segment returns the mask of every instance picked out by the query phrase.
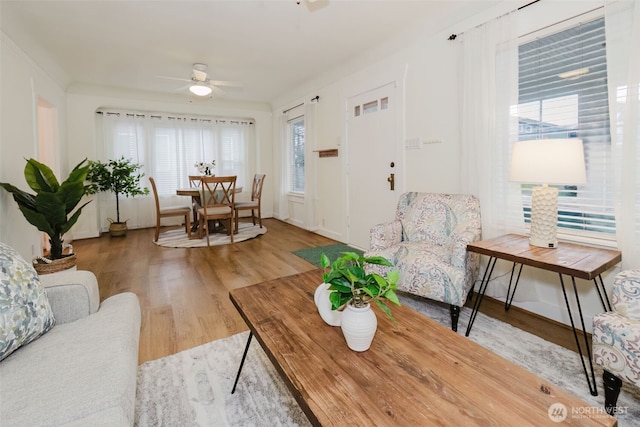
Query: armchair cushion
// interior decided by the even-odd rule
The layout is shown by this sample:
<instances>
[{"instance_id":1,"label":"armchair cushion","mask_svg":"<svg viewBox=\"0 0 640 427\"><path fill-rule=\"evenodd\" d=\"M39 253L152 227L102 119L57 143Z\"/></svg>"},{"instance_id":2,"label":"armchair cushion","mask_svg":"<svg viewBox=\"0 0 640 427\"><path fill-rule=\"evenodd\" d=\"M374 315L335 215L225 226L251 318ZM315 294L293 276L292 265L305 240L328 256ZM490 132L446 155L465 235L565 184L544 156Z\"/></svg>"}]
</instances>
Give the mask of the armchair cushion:
<instances>
[{"instance_id":1,"label":"armchair cushion","mask_svg":"<svg viewBox=\"0 0 640 427\"><path fill-rule=\"evenodd\" d=\"M55 323L55 319L44 289L34 268L21 257L15 250L4 243L0 243L0 305L0 361L22 346L34 340L52 328Z\"/></svg>"},{"instance_id":2,"label":"armchair cushion","mask_svg":"<svg viewBox=\"0 0 640 427\"><path fill-rule=\"evenodd\" d=\"M444 245L448 243L449 236L455 225L455 217L450 207L446 204L428 197L424 197L416 201L416 203L409 205L403 214L403 219L401 220L403 232L403 240L411 242L428 241L440 245Z\"/></svg>"}]
</instances>

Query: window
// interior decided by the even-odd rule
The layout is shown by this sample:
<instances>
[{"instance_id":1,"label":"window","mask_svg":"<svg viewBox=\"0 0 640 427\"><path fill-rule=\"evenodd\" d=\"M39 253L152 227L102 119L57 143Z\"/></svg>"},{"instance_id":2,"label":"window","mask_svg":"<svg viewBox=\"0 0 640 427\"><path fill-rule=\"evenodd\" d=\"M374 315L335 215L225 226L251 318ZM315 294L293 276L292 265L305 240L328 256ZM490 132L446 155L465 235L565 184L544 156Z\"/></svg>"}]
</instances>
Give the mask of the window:
<instances>
[{"instance_id":1,"label":"window","mask_svg":"<svg viewBox=\"0 0 640 427\"><path fill-rule=\"evenodd\" d=\"M143 165L143 170L146 176L154 176L160 196L175 196L177 188L189 187L188 176L198 174L194 164L198 162L215 160L214 174L219 175L237 175L237 187L250 187L252 175L248 165L249 151L252 138L252 122L222 119L162 116L155 114L135 114L120 112L109 112L100 114L103 125L106 158L117 158L123 156Z\"/></svg>"},{"instance_id":2,"label":"window","mask_svg":"<svg viewBox=\"0 0 640 427\"><path fill-rule=\"evenodd\" d=\"M305 126L304 117L298 117L289 121L288 120L289 136L289 191L293 193L304 193L305 189L305 182L304 178L305 170Z\"/></svg>"},{"instance_id":3,"label":"window","mask_svg":"<svg viewBox=\"0 0 640 427\"><path fill-rule=\"evenodd\" d=\"M604 18L599 18L521 45L519 49L519 88L518 105L511 108L511 115L518 118L518 140L553 138L578 138L583 141L587 175L587 184L575 186L559 186L558 215L559 232L575 235L582 235L613 239L615 226L610 150L611 144L607 87L607 75ZM531 185L523 185L522 190L525 222L530 222L531 202Z\"/></svg>"},{"instance_id":4,"label":"window","mask_svg":"<svg viewBox=\"0 0 640 427\"><path fill-rule=\"evenodd\" d=\"M364 114L364 115L374 113L378 111L387 110L389 107L389 97L384 97L378 101L377 99L363 104L354 106L354 117L358 117Z\"/></svg>"}]
</instances>

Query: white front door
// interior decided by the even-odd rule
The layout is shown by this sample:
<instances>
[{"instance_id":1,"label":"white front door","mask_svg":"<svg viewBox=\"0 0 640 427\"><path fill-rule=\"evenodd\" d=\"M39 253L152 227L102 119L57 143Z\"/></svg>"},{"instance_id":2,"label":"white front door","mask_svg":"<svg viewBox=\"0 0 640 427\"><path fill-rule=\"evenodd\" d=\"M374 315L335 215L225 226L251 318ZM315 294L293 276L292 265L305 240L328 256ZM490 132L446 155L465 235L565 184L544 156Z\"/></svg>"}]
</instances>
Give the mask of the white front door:
<instances>
[{"instance_id":1,"label":"white front door","mask_svg":"<svg viewBox=\"0 0 640 427\"><path fill-rule=\"evenodd\" d=\"M394 219L398 197L402 193L398 185L402 183L398 178L400 157L397 152L398 138L398 100L396 83L391 83L349 98L347 104L347 176L348 243L353 246L368 250L370 229L373 225ZM391 188L391 179L395 179L395 189Z\"/></svg>"}]
</instances>

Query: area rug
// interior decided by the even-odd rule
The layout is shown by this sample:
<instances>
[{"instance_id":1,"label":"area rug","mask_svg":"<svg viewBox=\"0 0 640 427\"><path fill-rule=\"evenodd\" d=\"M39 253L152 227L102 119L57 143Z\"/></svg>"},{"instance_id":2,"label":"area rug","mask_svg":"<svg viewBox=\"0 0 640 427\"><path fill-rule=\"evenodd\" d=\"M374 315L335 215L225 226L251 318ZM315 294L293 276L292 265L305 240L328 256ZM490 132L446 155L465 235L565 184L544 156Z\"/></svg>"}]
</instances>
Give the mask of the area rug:
<instances>
[{"instance_id":1,"label":"area rug","mask_svg":"<svg viewBox=\"0 0 640 427\"><path fill-rule=\"evenodd\" d=\"M195 238L189 239L183 228L166 231L160 234L156 244L160 246L178 248L201 247L207 247L207 242L206 237L199 239ZM238 233L234 235L234 243L248 240L259 236L267 232L267 228L263 225L261 229L259 225L254 225L251 223L239 223ZM230 236L223 233L210 233L210 246L231 244ZM195 237L192 233L192 237Z\"/></svg>"},{"instance_id":2,"label":"area rug","mask_svg":"<svg viewBox=\"0 0 640 427\"><path fill-rule=\"evenodd\" d=\"M230 394L248 335L247 331L228 338L211 342L187 351L145 363L139 367L135 425L142 426L306 426L310 424L256 340L252 342L235 394ZM505 323L479 313L469 338L547 380L571 392L597 408L602 408L604 403L600 369L597 373L599 396L591 397L577 354ZM617 417L620 427L640 425L640 390L624 384L617 405L623 410ZM401 302L449 327L450 320L448 307L401 295ZM466 327L470 311L467 307L461 312L460 325Z\"/></svg>"},{"instance_id":3,"label":"area rug","mask_svg":"<svg viewBox=\"0 0 640 427\"><path fill-rule=\"evenodd\" d=\"M316 266L321 267L320 259L323 253L327 255L331 261L332 261L341 256L342 252L354 252L359 254L363 254L362 250L340 243L339 244L335 244L304 249L293 251L292 253L299 257Z\"/></svg>"}]
</instances>

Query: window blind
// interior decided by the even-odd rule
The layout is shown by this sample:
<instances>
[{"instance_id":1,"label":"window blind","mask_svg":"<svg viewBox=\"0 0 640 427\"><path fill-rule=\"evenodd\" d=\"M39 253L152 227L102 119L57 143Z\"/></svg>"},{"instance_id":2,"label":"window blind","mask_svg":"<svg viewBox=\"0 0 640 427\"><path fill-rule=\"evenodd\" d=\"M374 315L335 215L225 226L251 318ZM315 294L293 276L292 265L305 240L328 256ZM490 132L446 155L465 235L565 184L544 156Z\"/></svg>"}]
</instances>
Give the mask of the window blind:
<instances>
[{"instance_id":1,"label":"window blind","mask_svg":"<svg viewBox=\"0 0 640 427\"><path fill-rule=\"evenodd\" d=\"M613 190L614 186L611 162L611 144L607 86L606 46L605 41L604 18L599 18L520 45L519 50L519 104L512 108L512 114L518 117L518 140L553 138L580 138L583 142L587 176L587 184L575 186L559 186L558 215L559 233L614 239L615 225ZM531 185L523 185L522 190L525 222L530 222L531 202Z\"/></svg>"}]
</instances>

